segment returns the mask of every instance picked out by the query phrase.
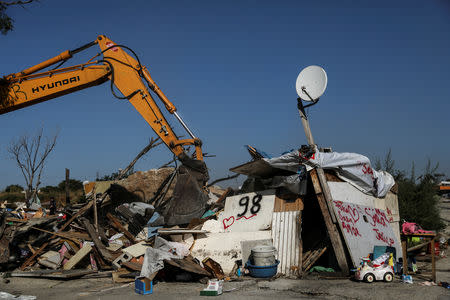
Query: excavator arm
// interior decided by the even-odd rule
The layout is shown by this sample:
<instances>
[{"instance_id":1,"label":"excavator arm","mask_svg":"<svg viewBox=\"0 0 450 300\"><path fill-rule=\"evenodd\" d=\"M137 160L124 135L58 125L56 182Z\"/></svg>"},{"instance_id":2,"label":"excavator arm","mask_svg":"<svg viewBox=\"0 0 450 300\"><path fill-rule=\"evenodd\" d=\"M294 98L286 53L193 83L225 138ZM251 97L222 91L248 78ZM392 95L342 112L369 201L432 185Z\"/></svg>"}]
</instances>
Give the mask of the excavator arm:
<instances>
[{"instance_id":1,"label":"excavator arm","mask_svg":"<svg viewBox=\"0 0 450 300\"><path fill-rule=\"evenodd\" d=\"M128 99L135 108L172 152L182 160L188 159L183 146L190 145L195 146L196 159L202 161L203 157L200 140L195 137L176 112L176 108L167 98L151 77L146 67L142 66L140 61L130 56L124 49L132 50L125 46L118 45L101 34L95 41L72 51L66 51L57 56L37 65L17 73L6 76L0 80L0 114L19 109L93 86L101 84L109 80L119 89L123 96L115 96L122 99ZM95 57L102 56L99 60L65 68L58 68L39 73L37 72L58 63L67 61L75 54L97 44L102 52ZM174 114L191 137L190 139L179 139L170 126L150 92L151 89L163 103L169 113Z\"/></svg>"},{"instance_id":2,"label":"excavator arm","mask_svg":"<svg viewBox=\"0 0 450 300\"><path fill-rule=\"evenodd\" d=\"M201 217L205 210L207 198L205 186L209 178L208 171L204 162L200 139L195 136L178 115L174 106L155 83L146 67L142 65L137 56L131 49L123 45L118 45L103 35L99 35L96 40L81 47L70 51L66 51L54 57L20 72L8 75L0 79L0 114L3 114L109 81L111 85L111 91L116 98L128 100L152 128L165 144L178 158L182 163L177 172L177 179L171 200L162 207L160 211L166 219L166 224L172 225L189 223L190 219ZM190 138L186 139L179 139L170 126L153 97L151 91L161 100L168 112L174 115L189 134ZM96 45L102 50L86 63L61 69L61 65L78 53ZM195 146L195 158L191 158L186 151L186 146ZM121 92L122 96L116 94L113 85ZM42 71L54 65L53 69ZM127 51L132 53L135 57L130 56Z\"/></svg>"}]
</instances>

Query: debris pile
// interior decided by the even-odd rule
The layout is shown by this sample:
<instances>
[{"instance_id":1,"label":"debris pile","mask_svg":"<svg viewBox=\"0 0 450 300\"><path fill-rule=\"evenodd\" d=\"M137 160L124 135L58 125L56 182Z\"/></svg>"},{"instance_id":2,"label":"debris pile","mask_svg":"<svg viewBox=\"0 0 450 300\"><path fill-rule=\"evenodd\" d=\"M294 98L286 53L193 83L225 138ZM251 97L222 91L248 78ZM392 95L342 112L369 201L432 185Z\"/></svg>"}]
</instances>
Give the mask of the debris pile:
<instances>
[{"instance_id":1,"label":"debris pile","mask_svg":"<svg viewBox=\"0 0 450 300\"><path fill-rule=\"evenodd\" d=\"M193 220L192 224L184 224L184 227L176 226L166 228L162 211L147 203L156 198L160 204L169 201L172 189L166 185L174 170L170 168L158 169L132 175L126 179L116 182L86 183L85 188L87 197L86 202L59 209L54 215L50 215L50 210L41 207L37 210L27 209L24 204L12 205L0 211L0 270L10 272L10 276L58 278L65 279L87 276L112 276L114 282L127 282L142 277L153 279L158 274L159 279L188 281L214 277L214 268L203 267L190 253L196 235L207 232L201 229L202 219ZM205 266L216 264L210 259L211 263L204 262ZM215 199L219 199L221 195L210 195ZM222 189L215 188L216 192L224 193ZM231 190L224 191L229 194Z\"/></svg>"}]
</instances>

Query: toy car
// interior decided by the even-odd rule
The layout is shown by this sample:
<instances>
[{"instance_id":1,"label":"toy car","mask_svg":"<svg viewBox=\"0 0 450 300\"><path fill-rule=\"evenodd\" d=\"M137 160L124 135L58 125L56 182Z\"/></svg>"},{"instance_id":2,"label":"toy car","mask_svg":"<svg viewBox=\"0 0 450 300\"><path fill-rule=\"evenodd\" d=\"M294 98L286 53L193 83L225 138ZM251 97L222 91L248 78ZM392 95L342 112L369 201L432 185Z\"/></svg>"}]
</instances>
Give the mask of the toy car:
<instances>
[{"instance_id":1,"label":"toy car","mask_svg":"<svg viewBox=\"0 0 450 300\"><path fill-rule=\"evenodd\" d=\"M355 274L355 279L359 281L365 281L371 283L376 280L380 281L383 280L386 282L392 282L394 276L392 267L388 264L384 264L380 266L376 267L369 265L368 260L363 259L361 266L357 270Z\"/></svg>"}]
</instances>

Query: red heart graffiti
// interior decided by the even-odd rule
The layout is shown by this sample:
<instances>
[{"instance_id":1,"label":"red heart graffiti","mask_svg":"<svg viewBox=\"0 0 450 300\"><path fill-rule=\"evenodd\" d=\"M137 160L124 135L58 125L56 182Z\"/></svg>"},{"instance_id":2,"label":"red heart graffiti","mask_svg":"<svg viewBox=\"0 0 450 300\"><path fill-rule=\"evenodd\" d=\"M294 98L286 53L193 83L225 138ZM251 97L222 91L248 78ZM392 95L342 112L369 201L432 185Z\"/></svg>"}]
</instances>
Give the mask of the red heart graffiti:
<instances>
[{"instance_id":1,"label":"red heart graffiti","mask_svg":"<svg viewBox=\"0 0 450 300\"><path fill-rule=\"evenodd\" d=\"M226 229L232 225L233 225L233 224L235 220L234 216L230 216L232 217L226 218L223 219L223 223L224 229ZM231 219L231 224L230 222Z\"/></svg>"}]
</instances>

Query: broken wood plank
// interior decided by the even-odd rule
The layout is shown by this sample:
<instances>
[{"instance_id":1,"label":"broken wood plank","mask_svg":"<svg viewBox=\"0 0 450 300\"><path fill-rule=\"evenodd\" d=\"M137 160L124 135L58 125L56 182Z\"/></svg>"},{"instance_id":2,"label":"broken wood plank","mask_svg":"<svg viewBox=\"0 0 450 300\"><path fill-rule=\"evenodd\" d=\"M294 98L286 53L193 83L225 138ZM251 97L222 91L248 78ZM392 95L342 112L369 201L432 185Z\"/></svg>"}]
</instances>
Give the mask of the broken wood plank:
<instances>
[{"instance_id":1,"label":"broken wood plank","mask_svg":"<svg viewBox=\"0 0 450 300\"><path fill-rule=\"evenodd\" d=\"M316 169L317 177L319 181L328 209L333 222L333 223L337 224L337 221L334 210L332 206L332 201L333 201L329 187L325 176L324 171L321 167L317 167Z\"/></svg>"},{"instance_id":2,"label":"broken wood plank","mask_svg":"<svg viewBox=\"0 0 450 300\"><path fill-rule=\"evenodd\" d=\"M420 244L407 249L407 252L411 252L419 249L429 244L430 242L431 241L427 241L425 242Z\"/></svg>"},{"instance_id":3,"label":"broken wood plank","mask_svg":"<svg viewBox=\"0 0 450 300\"><path fill-rule=\"evenodd\" d=\"M35 252L35 250L28 242L27 246L32 253L33 255Z\"/></svg>"},{"instance_id":4,"label":"broken wood plank","mask_svg":"<svg viewBox=\"0 0 450 300\"><path fill-rule=\"evenodd\" d=\"M79 277L94 273L96 272L92 270L80 269L75 269L73 270L41 270L22 272L24 271L17 271L10 273L11 278L12 277L34 277L45 278L66 279Z\"/></svg>"},{"instance_id":5,"label":"broken wood plank","mask_svg":"<svg viewBox=\"0 0 450 300\"><path fill-rule=\"evenodd\" d=\"M92 252L94 255L94 257L98 263L100 269L104 270L108 270L112 269L111 265L106 263L103 259L100 254L96 248L97 247L93 247Z\"/></svg>"},{"instance_id":6,"label":"broken wood plank","mask_svg":"<svg viewBox=\"0 0 450 300\"><path fill-rule=\"evenodd\" d=\"M305 262L309 257L312 251L310 250L306 251L308 252L303 253L303 258Z\"/></svg>"},{"instance_id":7,"label":"broken wood plank","mask_svg":"<svg viewBox=\"0 0 450 300\"><path fill-rule=\"evenodd\" d=\"M8 222L13 222L26 223L30 220L26 219L22 219L10 217L7 217L6 220Z\"/></svg>"},{"instance_id":8,"label":"broken wood plank","mask_svg":"<svg viewBox=\"0 0 450 300\"><path fill-rule=\"evenodd\" d=\"M30 227L33 229L44 232L50 234L67 239L73 240L73 241L78 243L79 241L79 239L87 240L91 240L91 238L86 234L75 232L53 232L49 231L36 227L32 226L34 227Z\"/></svg>"},{"instance_id":9,"label":"broken wood plank","mask_svg":"<svg viewBox=\"0 0 450 300\"><path fill-rule=\"evenodd\" d=\"M286 200L279 197L275 197L274 208L273 212L278 212L297 211L301 211L304 209L304 205L302 199L298 198L290 200Z\"/></svg>"},{"instance_id":10,"label":"broken wood plank","mask_svg":"<svg viewBox=\"0 0 450 300\"><path fill-rule=\"evenodd\" d=\"M109 239L107 237L103 227L99 225L97 227L97 231L99 235L101 240L106 247L110 246L109 245Z\"/></svg>"},{"instance_id":11,"label":"broken wood plank","mask_svg":"<svg viewBox=\"0 0 450 300\"><path fill-rule=\"evenodd\" d=\"M322 190L318 177L316 168L310 171L310 174L316 195L322 214L331 242L339 267L345 276L349 274L348 262L346 257L343 243L336 226L332 221L330 213L327 206L325 197Z\"/></svg>"},{"instance_id":12,"label":"broken wood plank","mask_svg":"<svg viewBox=\"0 0 450 300\"><path fill-rule=\"evenodd\" d=\"M214 205L214 206L219 205L233 192L233 190L230 186L229 188L227 188L223 194L217 199Z\"/></svg>"},{"instance_id":13,"label":"broken wood plank","mask_svg":"<svg viewBox=\"0 0 450 300\"><path fill-rule=\"evenodd\" d=\"M69 259L69 261L64 264L63 269L65 270L69 270L73 268L77 264L87 255L91 252L92 248L92 247L90 244L86 243L73 257Z\"/></svg>"},{"instance_id":14,"label":"broken wood plank","mask_svg":"<svg viewBox=\"0 0 450 300\"><path fill-rule=\"evenodd\" d=\"M225 276L224 272L221 267L220 264L208 257L202 261L202 265L203 264L205 270L212 274L214 278L216 278L220 280L224 278Z\"/></svg>"},{"instance_id":15,"label":"broken wood plank","mask_svg":"<svg viewBox=\"0 0 450 300\"><path fill-rule=\"evenodd\" d=\"M305 269L304 271L307 272L317 261L325 252L327 249L326 245L324 248L320 249L319 250L311 260L308 265Z\"/></svg>"},{"instance_id":16,"label":"broken wood plank","mask_svg":"<svg viewBox=\"0 0 450 300\"><path fill-rule=\"evenodd\" d=\"M74 254L75 253L80 249L79 246L80 244L68 239L65 239L63 243L68 247L69 251L70 251Z\"/></svg>"},{"instance_id":17,"label":"broken wood plank","mask_svg":"<svg viewBox=\"0 0 450 300\"><path fill-rule=\"evenodd\" d=\"M81 216L89 210L92 205L92 202L89 202L76 213L59 229L58 233L62 232L66 227L70 225L70 223L78 217ZM45 242L38 250L21 265L19 269L23 271L26 268L33 262L37 255L41 254L44 249L49 245L49 242ZM53 234L50 238L51 239L55 238L57 236Z\"/></svg>"},{"instance_id":18,"label":"broken wood plank","mask_svg":"<svg viewBox=\"0 0 450 300\"><path fill-rule=\"evenodd\" d=\"M86 229L88 233L91 237L94 243L100 254L106 261L111 262L114 260L112 254L107 250L105 246L100 240L98 236L98 234L95 230L93 226L89 221L88 219L84 218L81 220Z\"/></svg>"},{"instance_id":19,"label":"broken wood plank","mask_svg":"<svg viewBox=\"0 0 450 300\"><path fill-rule=\"evenodd\" d=\"M308 266L311 261L320 250L321 248L317 249L314 249L314 250L310 252L310 254L307 259L305 259L302 265L303 270L304 269Z\"/></svg>"},{"instance_id":20,"label":"broken wood plank","mask_svg":"<svg viewBox=\"0 0 450 300\"><path fill-rule=\"evenodd\" d=\"M123 277L120 275L126 275L130 273L129 271L123 268L120 269L114 272L112 272L112 278L114 283L119 283L134 282L135 279L133 278L127 277Z\"/></svg>"},{"instance_id":21,"label":"broken wood plank","mask_svg":"<svg viewBox=\"0 0 450 300\"><path fill-rule=\"evenodd\" d=\"M166 263L172 266L179 268L188 272L206 276L210 276L211 274L200 266L198 263L194 262L192 258L186 257L183 259L178 259L164 260L164 263Z\"/></svg>"},{"instance_id":22,"label":"broken wood plank","mask_svg":"<svg viewBox=\"0 0 450 300\"><path fill-rule=\"evenodd\" d=\"M93 207L94 223L94 227L97 232L98 232L98 221L97 204L97 197L95 193L95 187L94 185L93 192L93 198L92 203L93 201Z\"/></svg>"},{"instance_id":23,"label":"broken wood plank","mask_svg":"<svg viewBox=\"0 0 450 300\"><path fill-rule=\"evenodd\" d=\"M127 262L122 262L122 264L123 266L135 271L141 271L142 267L142 264L141 264L134 262L129 261Z\"/></svg>"},{"instance_id":24,"label":"broken wood plank","mask_svg":"<svg viewBox=\"0 0 450 300\"><path fill-rule=\"evenodd\" d=\"M127 239L134 244L135 242L136 244L135 238L121 223L118 219L111 214L109 213L107 213L107 217L112 223L111 225L124 234Z\"/></svg>"}]
</instances>

